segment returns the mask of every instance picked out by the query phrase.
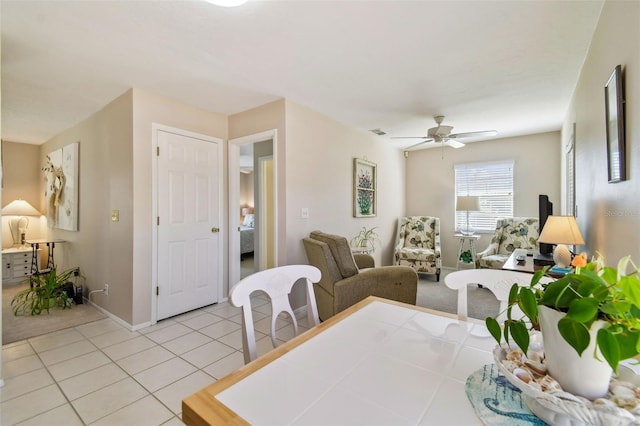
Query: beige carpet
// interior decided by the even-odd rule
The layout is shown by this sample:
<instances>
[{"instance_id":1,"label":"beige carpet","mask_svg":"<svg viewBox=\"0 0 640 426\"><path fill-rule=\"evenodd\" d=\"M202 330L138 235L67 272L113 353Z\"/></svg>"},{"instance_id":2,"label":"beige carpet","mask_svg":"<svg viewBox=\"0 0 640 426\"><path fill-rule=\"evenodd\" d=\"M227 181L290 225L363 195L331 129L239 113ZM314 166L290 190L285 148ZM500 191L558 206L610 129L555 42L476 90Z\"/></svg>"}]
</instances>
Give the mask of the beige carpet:
<instances>
[{"instance_id":1,"label":"beige carpet","mask_svg":"<svg viewBox=\"0 0 640 426\"><path fill-rule=\"evenodd\" d=\"M51 309L48 315L45 310L41 315L32 316L30 315L23 315L15 316L11 308L11 301L15 295L21 290L28 287L28 283L9 286L3 286L2 293L2 345L36 336L71 327L106 318L107 316L94 307L88 304L75 305L70 309L55 308Z\"/></svg>"},{"instance_id":2,"label":"beige carpet","mask_svg":"<svg viewBox=\"0 0 640 426\"><path fill-rule=\"evenodd\" d=\"M444 277L449 273L455 271L452 269L443 269L440 278L440 282L435 281L435 276L431 275L419 274L419 280L417 294L417 305L424 307L454 314L457 314L457 291L449 289L444 282ZM468 317L484 320L488 316L496 316L499 312L499 303L491 291L485 288L480 288L476 285L468 285Z\"/></svg>"}]
</instances>

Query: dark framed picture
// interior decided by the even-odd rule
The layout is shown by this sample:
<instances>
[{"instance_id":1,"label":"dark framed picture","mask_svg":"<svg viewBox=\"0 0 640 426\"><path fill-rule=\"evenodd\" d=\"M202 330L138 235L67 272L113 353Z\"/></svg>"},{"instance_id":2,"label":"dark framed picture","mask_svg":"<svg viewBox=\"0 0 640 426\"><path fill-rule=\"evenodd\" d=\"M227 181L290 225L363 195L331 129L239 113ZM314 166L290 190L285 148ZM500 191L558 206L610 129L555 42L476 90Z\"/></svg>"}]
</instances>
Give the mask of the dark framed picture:
<instances>
[{"instance_id":1,"label":"dark framed picture","mask_svg":"<svg viewBox=\"0 0 640 426\"><path fill-rule=\"evenodd\" d=\"M605 86L606 131L607 156L608 168L608 181L611 183L626 180L625 134L624 115L624 96L622 72L621 65L617 65Z\"/></svg>"}]
</instances>

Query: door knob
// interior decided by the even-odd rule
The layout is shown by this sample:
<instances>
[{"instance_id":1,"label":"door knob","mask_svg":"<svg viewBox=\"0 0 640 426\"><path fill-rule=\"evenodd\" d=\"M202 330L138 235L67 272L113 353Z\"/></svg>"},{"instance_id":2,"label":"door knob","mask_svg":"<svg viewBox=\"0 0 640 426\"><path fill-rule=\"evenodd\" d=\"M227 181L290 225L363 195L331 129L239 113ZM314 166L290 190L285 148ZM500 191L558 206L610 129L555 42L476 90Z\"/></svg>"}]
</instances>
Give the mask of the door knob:
<instances>
[{"instance_id":1,"label":"door knob","mask_svg":"<svg viewBox=\"0 0 640 426\"><path fill-rule=\"evenodd\" d=\"M217 233L221 230L220 229L216 227L212 227L211 230L212 233Z\"/></svg>"}]
</instances>

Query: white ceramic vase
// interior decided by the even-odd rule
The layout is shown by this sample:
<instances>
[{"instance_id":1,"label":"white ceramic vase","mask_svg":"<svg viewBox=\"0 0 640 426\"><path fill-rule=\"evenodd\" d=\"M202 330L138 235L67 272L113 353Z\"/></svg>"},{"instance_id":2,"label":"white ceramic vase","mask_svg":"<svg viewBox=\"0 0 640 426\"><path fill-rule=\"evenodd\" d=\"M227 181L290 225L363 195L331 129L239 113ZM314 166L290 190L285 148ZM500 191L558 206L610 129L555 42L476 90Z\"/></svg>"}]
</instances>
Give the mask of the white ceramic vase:
<instances>
[{"instance_id":1,"label":"white ceramic vase","mask_svg":"<svg viewBox=\"0 0 640 426\"><path fill-rule=\"evenodd\" d=\"M547 368L550 375L559 382L564 390L573 394L582 396L592 400L606 395L613 370L598 351L599 360L594 357L597 331L605 325L605 321L595 321L590 330L590 344L581 356L562 337L557 327L558 321L566 314L544 306L538 306L540 324Z\"/></svg>"}]
</instances>

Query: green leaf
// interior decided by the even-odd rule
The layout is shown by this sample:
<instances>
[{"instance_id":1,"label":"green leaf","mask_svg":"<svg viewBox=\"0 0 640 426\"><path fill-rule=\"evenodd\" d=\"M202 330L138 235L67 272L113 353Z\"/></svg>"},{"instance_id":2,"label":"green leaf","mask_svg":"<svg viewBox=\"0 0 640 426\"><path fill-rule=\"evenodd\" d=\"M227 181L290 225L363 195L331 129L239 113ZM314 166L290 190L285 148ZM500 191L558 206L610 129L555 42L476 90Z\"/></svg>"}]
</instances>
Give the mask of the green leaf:
<instances>
[{"instance_id":1,"label":"green leaf","mask_svg":"<svg viewBox=\"0 0 640 426\"><path fill-rule=\"evenodd\" d=\"M600 350L605 359L615 372L617 372L617 367L620 360L620 350L618 342L614 334L613 334L607 329L603 328L603 329L598 330L597 337L597 343Z\"/></svg>"},{"instance_id":2,"label":"green leaf","mask_svg":"<svg viewBox=\"0 0 640 426\"><path fill-rule=\"evenodd\" d=\"M502 335L502 331L500 326L496 319L492 317L488 317L485 319L485 323L487 327L487 328L495 340L500 344L501 339Z\"/></svg>"},{"instance_id":3,"label":"green leaf","mask_svg":"<svg viewBox=\"0 0 640 426\"><path fill-rule=\"evenodd\" d=\"M555 309L568 308L571 301L579 297L574 291L570 290L572 283L572 276L566 274L566 276L548 285L540 301L540 304L551 307Z\"/></svg>"},{"instance_id":4,"label":"green leaf","mask_svg":"<svg viewBox=\"0 0 640 426\"><path fill-rule=\"evenodd\" d=\"M613 317L621 315L626 312L633 312L634 305L629 302L623 301L614 301L610 302L604 303L599 307L600 312L608 315ZM637 312L640 313L640 311Z\"/></svg>"},{"instance_id":5,"label":"green leaf","mask_svg":"<svg viewBox=\"0 0 640 426\"><path fill-rule=\"evenodd\" d=\"M620 278L618 286L624 294L625 298L632 302L635 306L640 306L640 287L638 278L634 276L624 276Z\"/></svg>"},{"instance_id":6,"label":"green leaf","mask_svg":"<svg viewBox=\"0 0 640 426\"><path fill-rule=\"evenodd\" d=\"M508 305L510 306L516 303L518 295L519 287L518 283L514 283L510 289L508 300Z\"/></svg>"},{"instance_id":7,"label":"green leaf","mask_svg":"<svg viewBox=\"0 0 640 426\"><path fill-rule=\"evenodd\" d=\"M591 298L584 298L578 299L572 301L570 305L566 316L578 322L583 323L591 322L597 317L598 313L598 300Z\"/></svg>"},{"instance_id":8,"label":"green leaf","mask_svg":"<svg viewBox=\"0 0 640 426\"><path fill-rule=\"evenodd\" d=\"M509 331L513 339L520 348L526 354L528 350L530 339L529 333L526 324L522 321L512 321L509 326Z\"/></svg>"},{"instance_id":9,"label":"green leaf","mask_svg":"<svg viewBox=\"0 0 640 426\"><path fill-rule=\"evenodd\" d=\"M597 280L586 279L578 284L576 289L577 293L583 297L587 297L592 296L599 300L603 300L608 293L606 286L601 282Z\"/></svg>"},{"instance_id":10,"label":"green leaf","mask_svg":"<svg viewBox=\"0 0 640 426\"><path fill-rule=\"evenodd\" d=\"M617 275L618 273L616 269L609 267L605 267L604 269L603 267L601 278L610 285L615 283L617 279Z\"/></svg>"},{"instance_id":11,"label":"green leaf","mask_svg":"<svg viewBox=\"0 0 640 426\"><path fill-rule=\"evenodd\" d=\"M619 353L619 359L622 360L634 357L638 354L636 348L640 342L640 331L632 332L627 330L619 333L612 333L615 337L618 343ZM611 329L609 328L606 330L611 331Z\"/></svg>"},{"instance_id":12,"label":"green leaf","mask_svg":"<svg viewBox=\"0 0 640 426\"><path fill-rule=\"evenodd\" d=\"M520 294L519 307L523 312L530 320L533 325L538 324L538 312L536 299L534 294L532 290L528 288L524 287L520 289Z\"/></svg>"},{"instance_id":13,"label":"green leaf","mask_svg":"<svg viewBox=\"0 0 640 426\"><path fill-rule=\"evenodd\" d=\"M574 320L567 316L566 316L558 321L558 329L561 335L570 346L574 348L580 356L588 346L590 341L590 337L588 329L585 325Z\"/></svg>"},{"instance_id":14,"label":"green leaf","mask_svg":"<svg viewBox=\"0 0 640 426\"><path fill-rule=\"evenodd\" d=\"M536 286L540 280L546 273L546 271L550 268L547 266L543 267L543 268L536 271L535 272L531 280L530 284L530 288L532 288Z\"/></svg>"}]
</instances>

